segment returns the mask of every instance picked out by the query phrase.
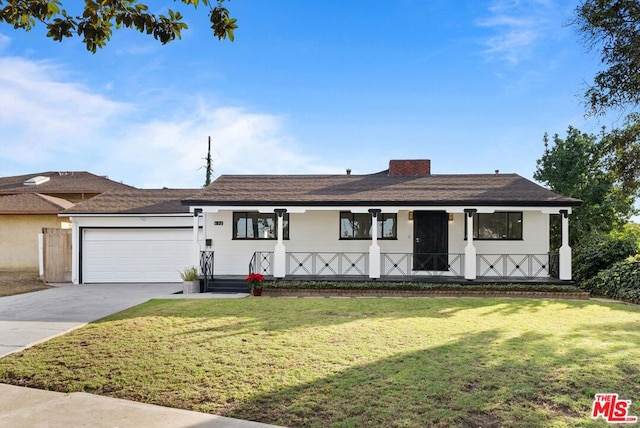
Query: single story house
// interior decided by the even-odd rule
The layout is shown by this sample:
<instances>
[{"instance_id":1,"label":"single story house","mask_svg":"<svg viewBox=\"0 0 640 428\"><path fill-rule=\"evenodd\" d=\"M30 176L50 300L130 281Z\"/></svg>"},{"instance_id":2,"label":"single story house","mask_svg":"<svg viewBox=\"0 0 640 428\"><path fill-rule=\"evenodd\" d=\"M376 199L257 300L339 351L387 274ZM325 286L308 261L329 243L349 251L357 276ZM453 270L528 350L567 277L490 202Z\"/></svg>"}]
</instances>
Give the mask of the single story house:
<instances>
[{"instance_id":1,"label":"single story house","mask_svg":"<svg viewBox=\"0 0 640 428\"><path fill-rule=\"evenodd\" d=\"M479 278L548 278L571 279L571 249L568 243L569 216L580 200L559 195L516 174L431 174L430 160L391 160L388 170L373 174L313 175L222 175L205 189L184 199L183 203L193 215L193 247L199 249L201 259L214 257L213 269L204 274L238 276L258 272L277 278L365 277L372 279L447 276L472 280ZM557 255L549 252L549 215L562 215L562 246ZM195 254L188 264L197 265L199 261Z\"/></svg>"},{"instance_id":2,"label":"single story house","mask_svg":"<svg viewBox=\"0 0 640 428\"><path fill-rule=\"evenodd\" d=\"M182 205L181 200L197 192L197 189L120 189L104 193L64 211L60 215L70 217L72 224L72 283L84 283L181 282L180 272L198 261L199 244L202 239L198 229L193 227L192 215L187 207Z\"/></svg>"},{"instance_id":3,"label":"single story house","mask_svg":"<svg viewBox=\"0 0 640 428\"><path fill-rule=\"evenodd\" d=\"M63 172L49 171L16 176L0 177L0 269L42 269L42 236L43 228L59 229L70 228L71 224L68 218L60 217L59 213L79 202L89 199L108 190L121 189L130 189L131 187L104 177L81 171Z\"/></svg>"}]
</instances>

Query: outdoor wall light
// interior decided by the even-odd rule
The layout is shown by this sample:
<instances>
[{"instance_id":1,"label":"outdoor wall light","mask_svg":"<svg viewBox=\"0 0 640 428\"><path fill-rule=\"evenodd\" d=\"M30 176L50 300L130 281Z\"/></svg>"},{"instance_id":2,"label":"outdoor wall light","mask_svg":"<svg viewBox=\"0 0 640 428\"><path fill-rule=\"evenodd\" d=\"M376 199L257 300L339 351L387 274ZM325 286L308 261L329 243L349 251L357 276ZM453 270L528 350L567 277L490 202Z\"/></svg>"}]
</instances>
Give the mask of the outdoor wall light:
<instances>
[{"instance_id":1,"label":"outdoor wall light","mask_svg":"<svg viewBox=\"0 0 640 428\"><path fill-rule=\"evenodd\" d=\"M412 221L414 219L414 215L413 211L409 211L408 214L408 220Z\"/></svg>"},{"instance_id":2,"label":"outdoor wall light","mask_svg":"<svg viewBox=\"0 0 640 428\"><path fill-rule=\"evenodd\" d=\"M450 221L450 222L454 220L454 214L452 213L448 213L448 221Z\"/></svg>"}]
</instances>

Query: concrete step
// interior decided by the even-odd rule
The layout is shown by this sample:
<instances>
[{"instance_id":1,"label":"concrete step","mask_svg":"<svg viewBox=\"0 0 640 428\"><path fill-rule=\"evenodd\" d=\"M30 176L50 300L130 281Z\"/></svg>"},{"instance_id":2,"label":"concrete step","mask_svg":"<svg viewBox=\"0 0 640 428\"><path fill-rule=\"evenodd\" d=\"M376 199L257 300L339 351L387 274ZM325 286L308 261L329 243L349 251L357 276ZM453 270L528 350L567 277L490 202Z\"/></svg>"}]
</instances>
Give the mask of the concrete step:
<instances>
[{"instance_id":1,"label":"concrete step","mask_svg":"<svg viewBox=\"0 0 640 428\"><path fill-rule=\"evenodd\" d=\"M224 279L220 279L218 280L214 279L213 282L209 282L206 292L213 292L220 293L218 292L226 293L224 292L233 293L249 293L250 289L244 280Z\"/></svg>"}]
</instances>

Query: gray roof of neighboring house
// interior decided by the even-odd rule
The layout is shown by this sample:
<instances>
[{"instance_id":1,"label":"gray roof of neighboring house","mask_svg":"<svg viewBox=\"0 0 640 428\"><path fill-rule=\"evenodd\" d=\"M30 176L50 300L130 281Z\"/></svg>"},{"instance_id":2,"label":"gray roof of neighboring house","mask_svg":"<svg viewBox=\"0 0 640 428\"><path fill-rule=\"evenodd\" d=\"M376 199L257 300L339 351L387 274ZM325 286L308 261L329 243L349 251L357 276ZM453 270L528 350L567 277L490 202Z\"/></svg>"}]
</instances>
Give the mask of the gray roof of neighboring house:
<instances>
[{"instance_id":1,"label":"gray roof of neighboring house","mask_svg":"<svg viewBox=\"0 0 640 428\"><path fill-rule=\"evenodd\" d=\"M0 214L26 214L31 215L52 214L56 214L75 205L71 202L55 197L34 193L26 193L28 194L0 195Z\"/></svg>"},{"instance_id":2,"label":"gray roof of neighboring house","mask_svg":"<svg viewBox=\"0 0 640 428\"><path fill-rule=\"evenodd\" d=\"M199 189L128 189L126 190L117 190L109 191L77 204L72 208L63 212L65 215L88 214L164 214L189 213L189 207L182 205L181 200L186 198L198 192Z\"/></svg>"},{"instance_id":3,"label":"gray roof of neighboring house","mask_svg":"<svg viewBox=\"0 0 640 428\"><path fill-rule=\"evenodd\" d=\"M436 206L440 205L459 206L475 205L480 206L500 205L507 206L580 206L581 200L562 196L516 174L391 175L384 171L379 173L366 175L223 175L199 193L183 201L184 205L286 205L329 206L362 205L396 206L401 205Z\"/></svg>"},{"instance_id":4,"label":"gray roof of neighboring house","mask_svg":"<svg viewBox=\"0 0 640 428\"><path fill-rule=\"evenodd\" d=\"M62 172L53 172L49 171L8 177L0 177L0 195L5 194L33 193L48 194L89 194L100 193L114 189L131 189L134 187L111 180L104 176L100 176L87 172L82 171ZM37 185L25 185L24 182L35 177L47 177L49 180Z\"/></svg>"}]
</instances>

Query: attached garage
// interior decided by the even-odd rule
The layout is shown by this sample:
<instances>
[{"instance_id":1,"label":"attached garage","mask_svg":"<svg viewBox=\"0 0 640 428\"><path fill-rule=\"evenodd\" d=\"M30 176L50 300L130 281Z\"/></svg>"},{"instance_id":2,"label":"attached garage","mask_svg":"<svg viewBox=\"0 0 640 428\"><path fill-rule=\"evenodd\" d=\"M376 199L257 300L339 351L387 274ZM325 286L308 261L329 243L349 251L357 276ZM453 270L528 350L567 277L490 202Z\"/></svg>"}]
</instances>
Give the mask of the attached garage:
<instances>
[{"instance_id":1,"label":"attached garage","mask_svg":"<svg viewBox=\"0 0 640 428\"><path fill-rule=\"evenodd\" d=\"M181 282L179 272L186 267L192 265L193 247L192 228L180 229L163 229L150 228L146 229L82 229L82 259L81 282L86 283Z\"/></svg>"},{"instance_id":2,"label":"attached garage","mask_svg":"<svg viewBox=\"0 0 640 428\"><path fill-rule=\"evenodd\" d=\"M198 264L194 238L194 221L199 221L180 201L195 193L198 189L134 189L106 192L63 212L72 221L72 281L77 284L114 283L154 283L181 282L180 272L186 268ZM200 238L203 230L198 226Z\"/></svg>"}]
</instances>

